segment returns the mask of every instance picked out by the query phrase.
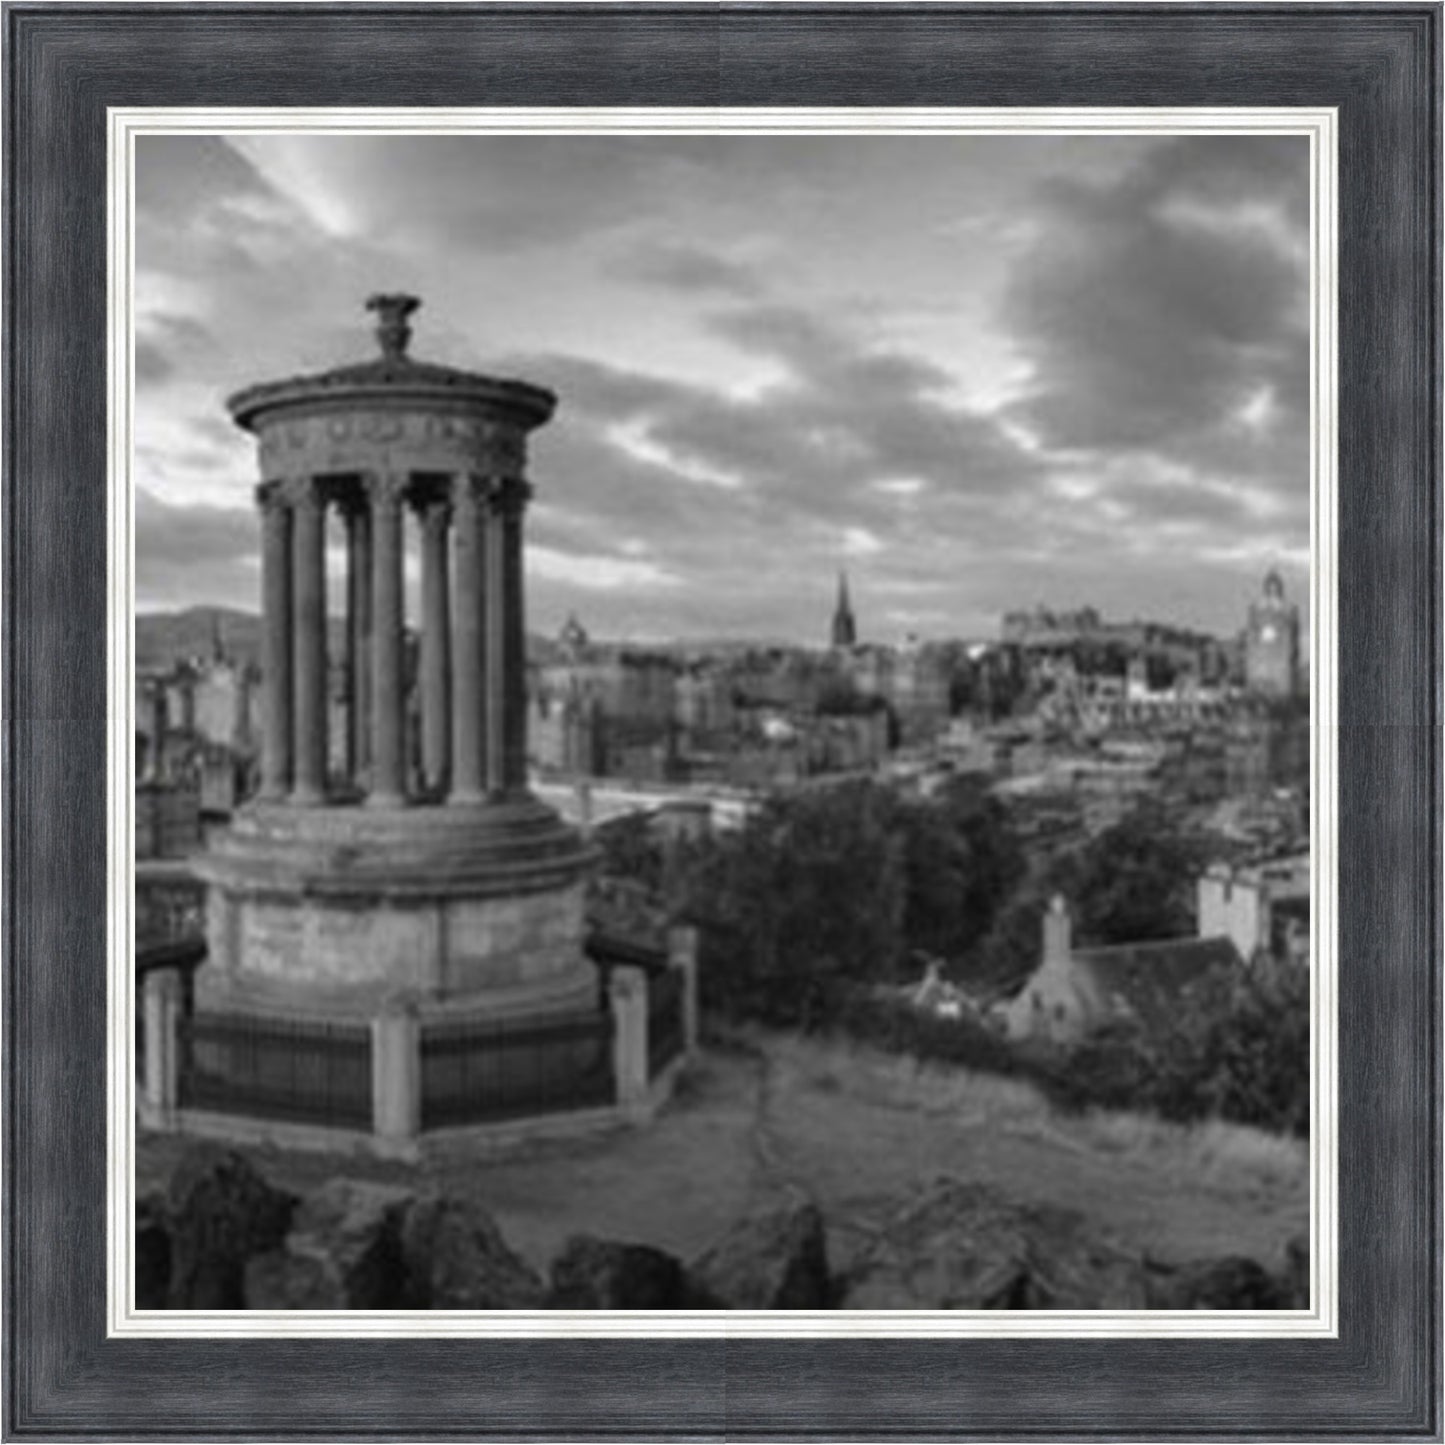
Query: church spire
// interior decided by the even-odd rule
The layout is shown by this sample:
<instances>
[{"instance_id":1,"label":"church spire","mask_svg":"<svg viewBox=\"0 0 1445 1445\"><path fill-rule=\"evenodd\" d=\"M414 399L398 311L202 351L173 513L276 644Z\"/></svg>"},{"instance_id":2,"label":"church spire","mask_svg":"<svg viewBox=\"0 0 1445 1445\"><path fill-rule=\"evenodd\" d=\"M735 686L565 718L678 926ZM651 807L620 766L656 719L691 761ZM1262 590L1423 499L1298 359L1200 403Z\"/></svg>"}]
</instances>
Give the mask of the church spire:
<instances>
[{"instance_id":1,"label":"church spire","mask_svg":"<svg viewBox=\"0 0 1445 1445\"><path fill-rule=\"evenodd\" d=\"M846 571L840 571L837 602L832 622L832 647L837 648L850 648L856 645L856 624L850 601Z\"/></svg>"}]
</instances>

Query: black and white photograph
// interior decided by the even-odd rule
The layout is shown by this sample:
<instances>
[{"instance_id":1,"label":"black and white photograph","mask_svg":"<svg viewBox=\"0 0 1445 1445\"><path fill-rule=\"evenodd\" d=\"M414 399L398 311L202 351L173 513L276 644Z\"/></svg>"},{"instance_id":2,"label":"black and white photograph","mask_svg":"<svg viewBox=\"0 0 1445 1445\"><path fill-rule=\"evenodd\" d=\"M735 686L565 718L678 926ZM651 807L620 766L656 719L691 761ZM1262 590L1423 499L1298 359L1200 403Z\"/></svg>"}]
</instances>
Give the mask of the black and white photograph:
<instances>
[{"instance_id":1,"label":"black and white photograph","mask_svg":"<svg viewBox=\"0 0 1445 1445\"><path fill-rule=\"evenodd\" d=\"M927 1315L1307 1318L1320 1304L1314 1249L1321 939L1312 935L1319 496L1312 138L1288 127L1009 128L1005 111L986 129L495 132L248 128L135 136L130 249L133 818L132 1160L131 1300L139 1314L424 1311Z\"/></svg>"}]
</instances>

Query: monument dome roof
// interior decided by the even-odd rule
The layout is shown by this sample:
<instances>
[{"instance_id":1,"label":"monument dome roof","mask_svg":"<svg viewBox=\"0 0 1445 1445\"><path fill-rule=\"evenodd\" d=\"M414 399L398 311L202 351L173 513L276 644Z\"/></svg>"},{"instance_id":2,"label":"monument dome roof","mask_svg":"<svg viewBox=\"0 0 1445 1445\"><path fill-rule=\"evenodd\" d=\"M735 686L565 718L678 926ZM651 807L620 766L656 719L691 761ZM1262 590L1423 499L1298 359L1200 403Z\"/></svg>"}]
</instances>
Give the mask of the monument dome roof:
<instances>
[{"instance_id":1,"label":"monument dome roof","mask_svg":"<svg viewBox=\"0 0 1445 1445\"><path fill-rule=\"evenodd\" d=\"M369 297L366 306L381 317L375 332L382 351L379 357L313 374L256 384L232 395L226 403L238 425L252 431L264 413L334 401L359 402L402 399L425 406L429 402L471 403L487 410L501 410L529 430L549 420L557 399L549 390L527 383L418 360L407 354L411 331L407 319L421 304L417 298L399 293Z\"/></svg>"}]
</instances>

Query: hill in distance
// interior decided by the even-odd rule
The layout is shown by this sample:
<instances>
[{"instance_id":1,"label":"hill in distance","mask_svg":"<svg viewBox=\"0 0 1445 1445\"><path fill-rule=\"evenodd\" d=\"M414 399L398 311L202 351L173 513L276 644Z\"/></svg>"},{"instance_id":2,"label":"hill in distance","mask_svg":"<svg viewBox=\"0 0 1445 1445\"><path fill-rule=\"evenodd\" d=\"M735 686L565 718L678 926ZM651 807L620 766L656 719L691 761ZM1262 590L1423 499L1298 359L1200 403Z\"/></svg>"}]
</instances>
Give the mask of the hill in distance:
<instances>
[{"instance_id":1,"label":"hill in distance","mask_svg":"<svg viewBox=\"0 0 1445 1445\"><path fill-rule=\"evenodd\" d=\"M222 607L196 606L177 612L158 612L138 614L135 619L134 667L141 673L164 673L191 659L210 659L215 653L218 640L222 653L232 661L259 665L262 656L261 619L257 614ZM329 647L333 658L340 658L345 639L343 619L333 616L329 623ZM550 640L533 637L528 640L531 656L545 660Z\"/></svg>"},{"instance_id":2,"label":"hill in distance","mask_svg":"<svg viewBox=\"0 0 1445 1445\"><path fill-rule=\"evenodd\" d=\"M258 615L228 608L197 606L180 611L137 614L135 621L134 663L138 672L167 671L179 663L194 658L212 658L218 640L225 655L235 661L259 663L261 648L261 620Z\"/></svg>"}]
</instances>

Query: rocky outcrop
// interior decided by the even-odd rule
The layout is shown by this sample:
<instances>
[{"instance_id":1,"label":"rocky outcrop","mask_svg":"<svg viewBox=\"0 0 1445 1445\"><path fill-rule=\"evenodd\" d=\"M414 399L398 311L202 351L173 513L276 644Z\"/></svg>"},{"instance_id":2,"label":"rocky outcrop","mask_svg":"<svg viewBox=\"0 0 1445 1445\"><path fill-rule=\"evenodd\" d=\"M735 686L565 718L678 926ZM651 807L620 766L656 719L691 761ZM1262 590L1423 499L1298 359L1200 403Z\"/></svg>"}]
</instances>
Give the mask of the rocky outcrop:
<instances>
[{"instance_id":1,"label":"rocky outcrop","mask_svg":"<svg viewBox=\"0 0 1445 1445\"><path fill-rule=\"evenodd\" d=\"M1014 1203L988 1186L943 1178L930 1187L918 1201L900 1212L877 1242L860 1259L848 1278L842 1308L865 1310L1138 1309L1147 1307L1146 1276L1142 1260L1113 1242L1088 1231L1082 1216L1066 1209Z\"/></svg>"},{"instance_id":2,"label":"rocky outcrop","mask_svg":"<svg viewBox=\"0 0 1445 1445\"><path fill-rule=\"evenodd\" d=\"M551 1287L546 1303L548 1308L582 1310L672 1310L692 1308L693 1297L685 1271L678 1260L663 1251L647 1246L580 1235L572 1237L551 1268Z\"/></svg>"},{"instance_id":3,"label":"rocky outcrop","mask_svg":"<svg viewBox=\"0 0 1445 1445\"><path fill-rule=\"evenodd\" d=\"M829 1272L823 1216L811 1203L782 1207L742 1219L720 1242L689 1265L688 1273L702 1307L748 1310L818 1310L832 1307L833 1290Z\"/></svg>"},{"instance_id":4,"label":"rocky outcrop","mask_svg":"<svg viewBox=\"0 0 1445 1445\"><path fill-rule=\"evenodd\" d=\"M1162 1310L1254 1310L1287 1308L1286 1290L1280 1281L1255 1260L1240 1256L1229 1256L1218 1259L1195 1261L1168 1270L1155 1266L1149 1281L1148 1298L1150 1308Z\"/></svg>"},{"instance_id":5,"label":"rocky outcrop","mask_svg":"<svg viewBox=\"0 0 1445 1445\"><path fill-rule=\"evenodd\" d=\"M409 1209L402 1231L402 1250L406 1272L403 1307L417 1309L478 1310L538 1309L543 1305L545 1290L541 1278L508 1247L493 1219L480 1207L467 1201L434 1195L419 1198Z\"/></svg>"},{"instance_id":6,"label":"rocky outcrop","mask_svg":"<svg viewBox=\"0 0 1445 1445\"><path fill-rule=\"evenodd\" d=\"M244 1283L247 1307L254 1309L366 1310L403 1308L407 1273L403 1258L402 1235L406 1216L416 1197L408 1190L357 1180L333 1179L305 1199L280 1247L258 1255L247 1266Z\"/></svg>"},{"instance_id":7,"label":"rocky outcrop","mask_svg":"<svg viewBox=\"0 0 1445 1445\"><path fill-rule=\"evenodd\" d=\"M492 1216L472 1200L338 1177L300 1199L270 1184L237 1152L202 1146L186 1153L163 1194L151 1191L136 1202L135 1296L138 1308L309 1310L437 1309L458 1310L772 1310L853 1309L1267 1310L1308 1307L1309 1253L1305 1237L1291 1239L1279 1274L1239 1255L1166 1266L1145 1260L1068 1209L1018 1203L986 1185L941 1178L896 1213L840 1280L830 1275L824 1219L812 1204L781 1205L744 1218L686 1269L676 1257L651 1246L584 1235L571 1237L544 1280L508 1245Z\"/></svg>"},{"instance_id":8,"label":"rocky outcrop","mask_svg":"<svg viewBox=\"0 0 1445 1445\"><path fill-rule=\"evenodd\" d=\"M297 1203L295 1196L268 1183L238 1152L200 1147L186 1153L168 1183L165 1214L171 1243L167 1306L174 1309L225 1310L245 1308L244 1279L247 1259L277 1246L286 1235Z\"/></svg>"},{"instance_id":9,"label":"rocky outcrop","mask_svg":"<svg viewBox=\"0 0 1445 1445\"><path fill-rule=\"evenodd\" d=\"M167 1308L170 1284L172 1243L164 1195L153 1191L137 1199L135 1233L135 1305L139 1310Z\"/></svg>"},{"instance_id":10,"label":"rocky outcrop","mask_svg":"<svg viewBox=\"0 0 1445 1445\"><path fill-rule=\"evenodd\" d=\"M1302 1310L1310 1308L1310 1246L1308 1236L1301 1234L1291 1238L1286 1245L1285 1264L1282 1285L1286 1298L1285 1308Z\"/></svg>"}]
</instances>

